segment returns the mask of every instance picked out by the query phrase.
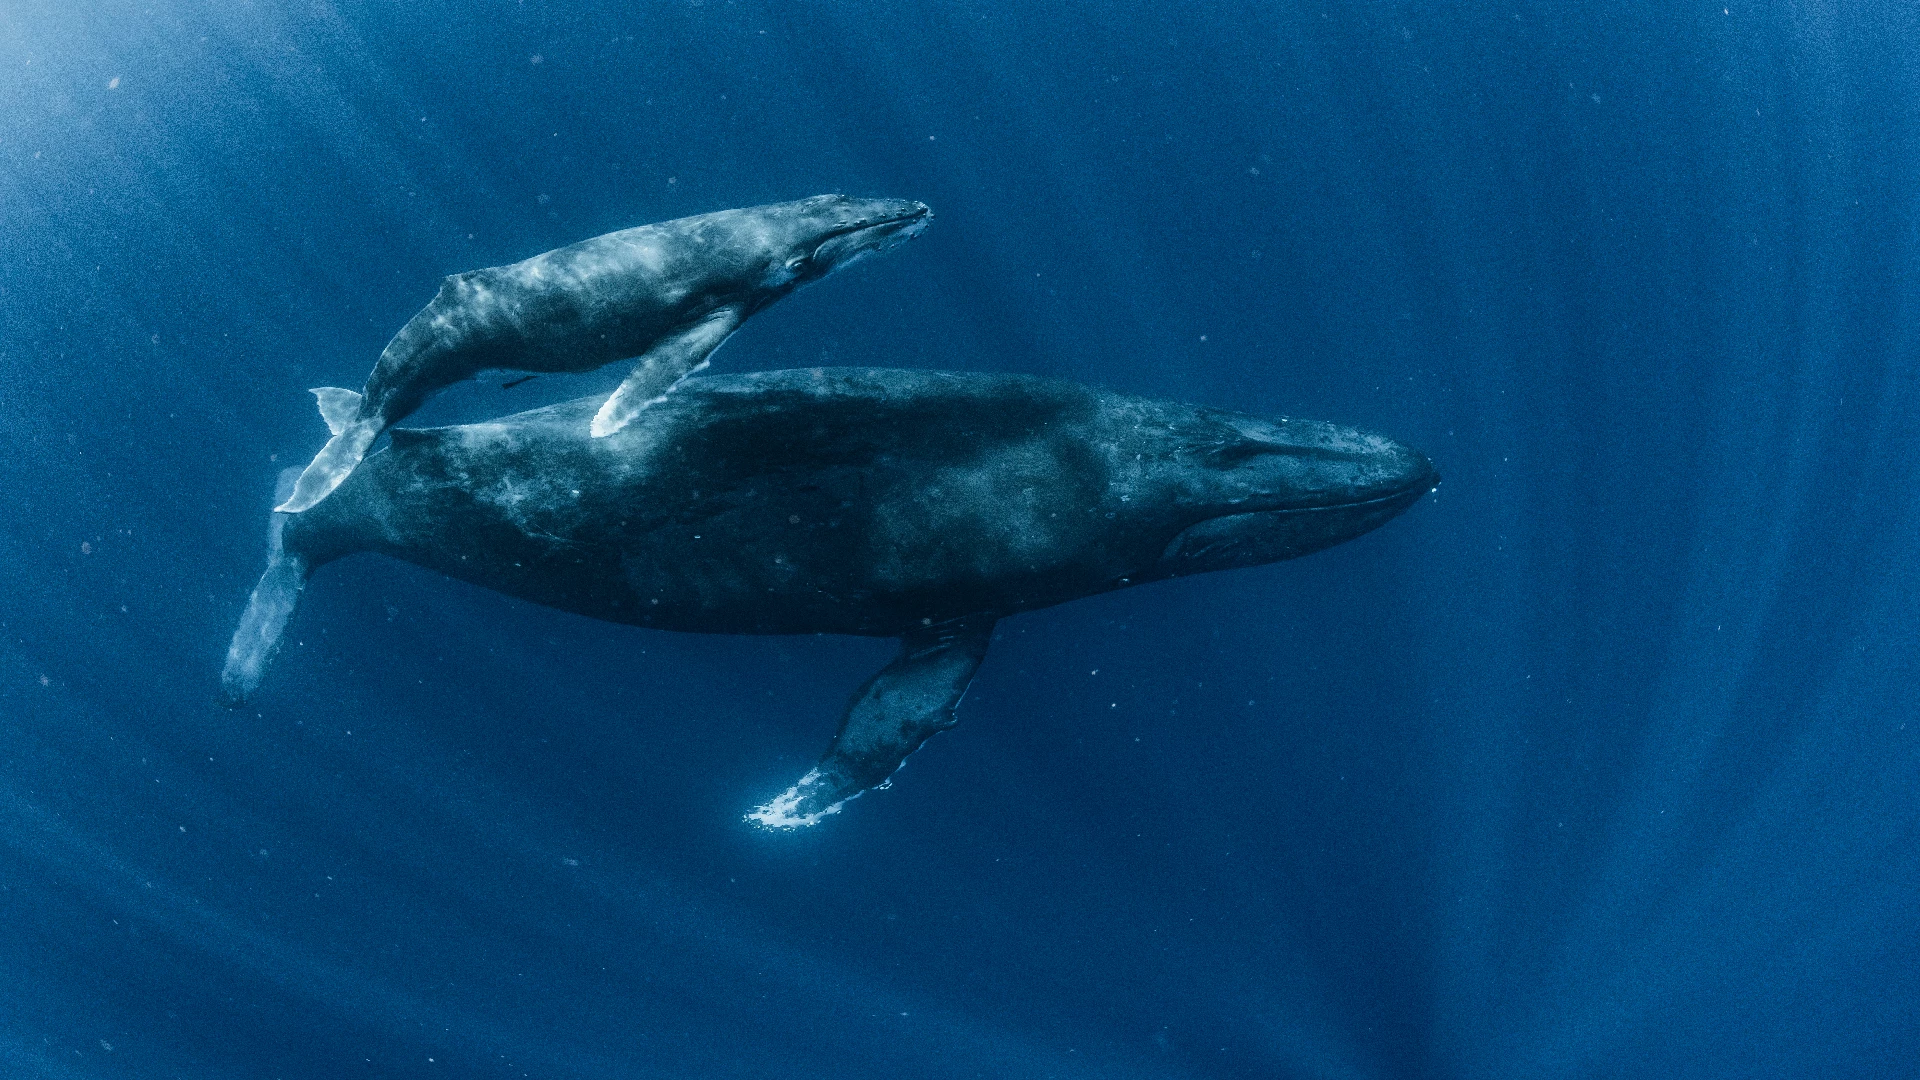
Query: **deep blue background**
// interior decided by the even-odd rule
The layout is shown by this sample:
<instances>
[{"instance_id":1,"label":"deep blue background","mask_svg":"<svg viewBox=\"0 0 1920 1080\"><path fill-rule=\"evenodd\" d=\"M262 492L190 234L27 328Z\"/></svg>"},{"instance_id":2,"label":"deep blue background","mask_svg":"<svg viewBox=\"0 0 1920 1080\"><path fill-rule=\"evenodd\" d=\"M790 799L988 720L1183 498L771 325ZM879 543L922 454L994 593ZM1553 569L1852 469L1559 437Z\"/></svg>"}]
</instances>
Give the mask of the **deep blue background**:
<instances>
[{"instance_id":1,"label":"deep blue background","mask_svg":"<svg viewBox=\"0 0 1920 1080\"><path fill-rule=\"evenodd\" d=\"M1920 289L1920 9L1906 0L1144 4L849 2L5 0L0 35L0 1072L31 1077L1462 1077L1912 1075L1920 1053L1920 562ZM644 221L835 190L926 199L939 217L922 241L817 285L753 320L719 357L724 369L846 364L1010 370L1377 429L1428 451L1448 478L1437 495L1379 533L1306 561L1125 592L1007 621L956 727L917 755L892 786L803 836L753 833L739 814L793 780L824 748L846 695L891 652L883 641L674 637L566 617L367 556L318 575L257 705L231 714L210 704L228 634L261 564L272 479L325 437L306 387L354 384L441 277ZM450 391L419 422L486 416L611 386L616 373Z\"/></svg>"}]
</instances>

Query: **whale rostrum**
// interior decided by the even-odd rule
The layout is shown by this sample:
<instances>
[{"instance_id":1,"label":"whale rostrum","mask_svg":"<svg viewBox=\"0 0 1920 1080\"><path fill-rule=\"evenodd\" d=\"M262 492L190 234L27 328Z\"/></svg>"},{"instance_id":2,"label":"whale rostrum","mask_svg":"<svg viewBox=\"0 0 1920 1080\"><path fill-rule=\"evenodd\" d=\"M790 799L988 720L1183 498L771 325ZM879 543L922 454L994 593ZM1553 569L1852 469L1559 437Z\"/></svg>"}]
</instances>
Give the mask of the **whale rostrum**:
<instances>
[{"instance_id":1,"label":"whale rostrum","mask_svg":"<svg viewBox=\"0 0 1920 1080\"><path fill-rule=\"evenodd\" d=\"M356 467L382 432L420 407L432 393L491 368L548 373L590 371L620 359L640 358L632 372L589 420L590 435L602 438L618 430L700 368L746 318L801 286L864 256L888 249L921 233L932 216L925 203L825 195L797 201L717 212L613 232L514 263L447 277L436 296L388 343L361 392L329 387L313 390L332 435L277 510L301 513L325 498Z\"/></svg>"},{"instance_id":2,"label":"whale rostrum","mask_svg":"<svg viewBox=\"0 0 1920 1080\"><path fill-rule=\"evenodd\" d=\"M526 600L608 621L667 630L762 634L826 633L899 637L902 653L855 694L826 756L794 786L748 815L766 827L810 825L886 779L927 737L954 724L955 708L985 653L995 620L1082 597L1172 577L1258 565L1304 555L1367 533L1409 508L1439 480L1427 457L1385 438L1314 420L1274 420L1025 376L866 369L813 369L694 379L604 439L588 431L601 402L585 398L484 423L424 430L394 429L391 448L370 456L327 501L300 515L273 514L269 564L235 635L222 680L230 702L253 694L308 575L329 561L361 551L382 553Z\"/></svg>"}]
</instances>

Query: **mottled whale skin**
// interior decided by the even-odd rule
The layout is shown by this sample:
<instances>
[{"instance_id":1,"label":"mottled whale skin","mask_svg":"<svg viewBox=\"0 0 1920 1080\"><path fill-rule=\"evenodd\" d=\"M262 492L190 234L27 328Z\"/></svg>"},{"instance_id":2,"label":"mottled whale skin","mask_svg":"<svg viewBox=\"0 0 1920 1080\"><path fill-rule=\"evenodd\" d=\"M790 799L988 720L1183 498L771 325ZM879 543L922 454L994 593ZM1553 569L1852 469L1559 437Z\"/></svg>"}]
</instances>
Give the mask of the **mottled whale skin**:
<instances>
[{"instance_id":1,"label":"mottled whale skin","mask_svg":"<svg viewBox=\"0 0 1920 1080\"><path fill-rule=\"evenodd\" d=\"M419 408L432 393L491 368L552 373L591 371L623 358L641 357L633 372L587 421L595 437L616 431L688 375L705 367L711 354L751 315L791 292L861 257L888 249L921 233L932 216L925 203L825 195L797 201L717 212L608 233L515 263L446 277L437 296L389 342L361 392L329 387L313 390L332 436L277 510L298 514L322 500L355 468L382 431Z\"/></svg>"},{"instance_id":2,"label":"mottled whale skin","mask_svg":"<svg viewBox=\"0 0 1920 1080\"><path fill-rule=\"evenodd\" d=\"M1427 458L1388 439L1321 422L1274 420L1024 376L865 369L814 369L695 379L612 437L593 439L584 424L599 403L583 399L476 425L395 432L391 448L369 458L330 499L301 516L275 514L271 561L236 634L223 681L232 702L253 692L307 575L322 564L355 552L375 551L537 603L609 621L669 630L764 634L827 633L901 637L903 653L853 697L831 750L799 783L748 816L771 828L811 824L887 778L919 743L954 722L954 709L981 660L995 619L1149 581L1291 559L1362 535L1406 510L1439 480Z\"/></svg>"}]
</instances>

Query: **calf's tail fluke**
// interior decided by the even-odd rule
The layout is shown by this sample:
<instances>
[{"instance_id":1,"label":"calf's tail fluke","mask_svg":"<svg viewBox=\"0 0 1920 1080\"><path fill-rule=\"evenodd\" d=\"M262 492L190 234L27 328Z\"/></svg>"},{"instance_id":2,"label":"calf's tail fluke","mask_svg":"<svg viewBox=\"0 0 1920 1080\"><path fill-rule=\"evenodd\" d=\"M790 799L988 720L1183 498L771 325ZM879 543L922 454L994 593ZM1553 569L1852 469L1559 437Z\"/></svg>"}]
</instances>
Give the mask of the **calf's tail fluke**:
<instances>
[{"instance_id":1,"label":"calf's tail fluke","mask_svg":"<svg viewBox=\"0 0 1920 1080\"><path fill-rule=\"evenodd\" d=\"M289 496L275 510L282 513L299 513L320 502L352 473L385 426L380 416L361 416L362 395L351 390L324 387L312 390L331 433L329 441L300 475Z\"/></svg>"},{"instance_id":2,"label":"calf's tail fluke","mask_svg":"<svg viewBox=\"0 0 1920 1080\"><path fill-rule=\"evenodd\" d=\"M275 511L269 523L269 562L247 605L232 639L222 674L222 702L233 707L244 703L258 687L296 605L310 571L307 560L286 551L281 540L289 516Z\"/></svg>"}]
</instances>

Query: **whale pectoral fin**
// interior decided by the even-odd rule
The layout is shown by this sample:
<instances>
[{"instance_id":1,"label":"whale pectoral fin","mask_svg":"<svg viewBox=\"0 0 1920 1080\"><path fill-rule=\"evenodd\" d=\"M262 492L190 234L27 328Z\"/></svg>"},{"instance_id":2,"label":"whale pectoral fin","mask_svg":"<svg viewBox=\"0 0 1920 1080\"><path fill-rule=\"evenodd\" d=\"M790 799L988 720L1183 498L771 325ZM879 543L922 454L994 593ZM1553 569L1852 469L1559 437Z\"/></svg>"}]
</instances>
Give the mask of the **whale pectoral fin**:
<instances>
[{"instance_id":1,"label":"whale pectoral fin","mask_svg":"<svg viewBox=\"0 0 1920 1080\"><path fill-rule=\"evenodd\" d=\"M739 308L730 307L719 310L659 341L641 357L633 371L601 407L591 423L590 432L594 438L604 437L622 429L644 408L661 399L682 380L707 366L710 356L741 324L745 315Z\"/></svg>"},{"instance_id":2,"label":"whale pectoral fin","mask_svg":"<svg viewBox=\"0 0 1920 1080\"><path fill-rule=\"evenodd\" d=\"M747 815L748 821L770 828L795 828L812 824L839 811L844 801L885 783L906 757L934 734L954 725L956 708L985 655L995 621L991 616L972 616L905 635L900 656L870 680L853 696L832 747L815 768L781 795Z\"/></svg>"},{"instance_id":3,"label":"whale pectoral fin","mask_svg":"<svg viewBox=\"0 0 1920 1080\"><path fill-rule=\"evenodd\" d=\"M232 708L243 704L258 687L292 615L311 568L306 559L285 549L282 536L289 517L276 513L270 516L268 533L269 549L268 566L251 596L231 642L222 674L222 703ZM282 471L275 493L276 499L291 497L298 468L289 468Z\"/></svg>"}]
</instances>

